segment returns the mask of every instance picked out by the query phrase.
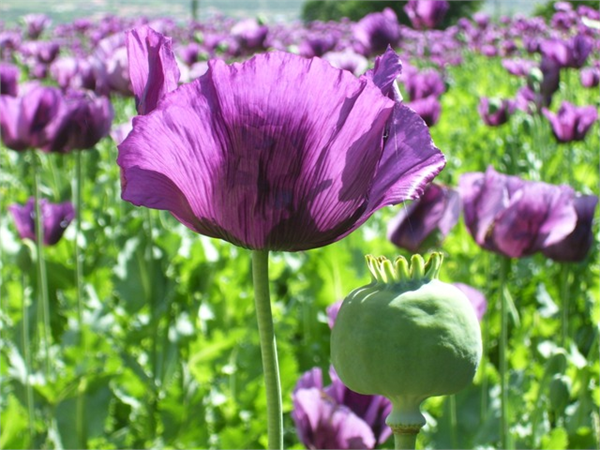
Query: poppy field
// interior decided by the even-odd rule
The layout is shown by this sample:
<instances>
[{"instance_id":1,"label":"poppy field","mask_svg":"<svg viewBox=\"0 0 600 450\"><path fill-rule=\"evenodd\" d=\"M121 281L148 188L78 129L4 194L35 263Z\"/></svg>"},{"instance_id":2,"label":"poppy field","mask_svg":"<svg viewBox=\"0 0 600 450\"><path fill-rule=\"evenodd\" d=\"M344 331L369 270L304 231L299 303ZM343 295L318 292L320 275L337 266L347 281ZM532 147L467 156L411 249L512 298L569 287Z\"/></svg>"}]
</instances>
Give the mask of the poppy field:
<instances>
[{"instance_id":1,"label":"poppy field","mask_svg":"<svg viewBox=\"0 0 600 450\"><path fill-rule=\"evenodd\" d=\"M416 448L600 449L600 279L598 205L600 157L600 12L591 8L558 1L551 18L476 14L440 30L447 2L412 0L405 7L411 26L402 25L391 8L354 21L273 23L217 16L208 21L115 17L58 24L43 14L25 16L19 25L0 24L0 448L115 449L156 448L407 448L384 420L397 405L387 386L359 394L348 388L394 369L402 389L428 388L415 394L426 422L416 437ZM429 342L438 351L437 331L405 331L394 314L359 310L343 298L362 295L358 288L387 290L437 279L434 298L423 302L426 311L454 296L461 305L444 316L468 356L466 369L440 353L427 354Z\"/></svg>"}]
</instances>

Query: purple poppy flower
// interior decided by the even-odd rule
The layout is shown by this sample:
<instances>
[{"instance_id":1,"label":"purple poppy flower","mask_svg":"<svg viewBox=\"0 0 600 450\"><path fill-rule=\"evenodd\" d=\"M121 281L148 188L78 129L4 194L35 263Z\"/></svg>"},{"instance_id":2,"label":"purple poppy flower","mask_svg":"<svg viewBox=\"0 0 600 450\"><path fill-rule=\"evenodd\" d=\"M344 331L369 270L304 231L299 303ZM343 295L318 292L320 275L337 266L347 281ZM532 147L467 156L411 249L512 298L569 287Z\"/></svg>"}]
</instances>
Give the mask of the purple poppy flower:
<instances>
[{"instance_id":1,"label":"purple poppy flower","mask_svg":"<svg viewBox=\"0 0 600 450\"><path fill-rule=\"evenodd\" d=\"M56 204L48 202L46 199L40 199L40 209L43 220L43 239L44 245L50 246L55 244L59 241L67 227L74 218L75 214L74 208L71 202L67 202ZM35 223L35 200L32 196L24 205L14 204L9 206L8 208L14 219L19 236L23 239L29 239L36 242Z\"/></svg>"},{"instance_id":2,"label":"purple poppy flower","mask_svg":"<svg viewBox=\"0 0 600 450\"><path fill-rule=\"evenodd\" d=\"M395 245L415 253L432 245L439 245L458 221L461 209L460 198L457 191L448 187L432 183L426 189L422 197L409 206L401 209L400 213L388 224L388 239Z\"/></svg>"},{"instance_id":3,"label":"purple poppy flower","mask_svg":"<svg viewBox=\"0 0 600 450\"><path fill-rule=\"evenodd\" d=\"M57 127L48 143L40 147L43 151L65 153L76 150L90 149L104 137L108 135L114 114L111 102L108 98L96 96L92 91L69 91L63 96Z\"/></svg>"},{"instance_id":4,"label":"purple poppy flower","mask_svg":"<svg viewBox=\"0 0 600 450\"><path fill-rule=\"evenodd\" d=\"M444 80L438 71L431 69L427 69L429 70L417 71L402 78L403 83L410 101L413 101L425 98L431 96L440 97L445 92L446 88Z\"/></svg>"},{"instance_id":5,"label":"purple poppy flower","mask_svg":"<svg viewBox=\"0 0 600 450\"><path fill-rule=\"evenodd\" d=\"M209 69L202 77L165 95L151 114L134 118L133 130L119 146L118 164L121 168L122 198L135 204L169 211L181 222L194 231L252 249L296 251L319 247L335 242L359 227L378 208L418 197L425 186L445 165L444 157L433 144L425 124L408 108L388 97L400 67L398 56L390 49L376 62L375 69L359 78L318 58L308 59L297 55L278 52L260 54L245 62L229 65L219 60L209 61Z\"/></svg>"},{"instance_id":6,"label":"purple poppy flower","mask_svg":"<svg viewBox=\"0 0 600 450\"><path fill-rule=\"evenodd\" d=\"M42 33L46 29L51 25L52 21L47 15L43 14L28 14L22 17L26 27L26 32L27 36L31 39L37 39Z\"/></svg>"},{"instance_id":7,"label":"purple poppy flower","mask_svg":"<svg viewBox=\"0 0 600 450\"><path fill-rule=\"evenodd\" d=\"M580 33L567 40L556 38L546 40L541 43L540 50L543 56L553 59L560 67L581 68L585 63L593 48L592 42L590 38Z\"/></svg>"},{"instance_id":8,"label":"purple poppy flower","mask_svg":"<svg viewBox=\"0 0 600 450\"><path fill-rule=\"evenodd\" d=\"M470 302L474 309L476 314L479 321L481 321L487 309L487 300L482 292L466 284L458 282L454 282L453 285L463 292Z\"/></svg>"},{"instance_id":9,"label":"purple poppy flower","mask_svg":"<svg viewBox=\"0 0 600 450\"><path fill-rule=\"evenodd\" d=\"M441 113L441 105L437 97L431 94L430 96L412 101L406 104L413 110L423 119L427 126L431 127L435 125L438 121Z\"/></svg>"},{"instance_id":10,"label":"purple poppy flower","mask_svg":"<svg viewBox=\"0 0 600 450\"><path fill-rule=\"evenodd\" d=\"M499 126L507 122L510 116L516 108L516 102L509 99L504 99L481 97L479 103L478 110L481 117L485 124L489 126Z\"/></svg>"},{"instance_id":11,"label":"purple poppy flower","mask_svg":"<svg viewBox=\"0 0 600 450\"><path fill-rule=\"evenodd\" d=\"M324 32L311 32L300 42L298 50L300 55L307 57L322 56L326 53L334 49L339 39L337 35L330 32L322 31Z\"/></svg>"},{"instance_id":12,"label":"purple poppy flower","mask_svg":"<svg viewBox=\"0 0 600 450\"><path fill-rule=\"evenodd\" d=\"M7 147L19 151L34 148L40 148L48 144L56 129L62 100L62 92L57 88L51 87L33 86L17 98L6 95L0 95L0 132L2 140Z\"/></svg>"},{"instance_id":13,"label":"purple poppy flower","mask_svg":"<svg viewBox=\"0 0 600 450\"><path fill-rule=\"evenodd\" d=\"M340 308L344 300L340 300L327 307L326 311L328 318L328 324L331 329L332 329L338 314Z\"/></svg>"},{"instance_id":14,"label":"purple poppy flower","mask_svg":"<svg viewBox=\"0 0 600 450\"><path fill-rule=\"evenodd\" d=\"M596 67L587 67L580 70L580 79L582 86L588 88L597 87L600 83L600 68Z\"/></svg>"},{"instance_id":15,"label":"purple poppy flower","mask_svg":"<svg viewBox=\"0 0 600 450\"><path fill-rule=\"evenodd\" d=\"M178 85L180 74L172 49L172 40L146 26L126 32L127 53L129 60L129 76L135 97L138 114L146 114L155 109L159 101L166 93L174 90Z\"/></svg>"},{"instance_id":16,"label":"purple poppy flower","mask_svg":"<svg viewBox=\"0 0 600 450\"><path fill-rule=\"evenodd\" d=\"M519 58L513 59L502 59L502 66L512 75L522 77L526 77L530 72L536 65L535 61Z\"/></svg>"},{"instance_id":17,"label":"purple poppy flower","mask_svg":"<svg viewBox=\"0 0 600 450\"><path fill-rule=\"evenodd\" d=\"M264 50L264 44L269 30L267 26L260 24L255 18L248 18L239 21L230 30L231 35L236 41L242 49L249 51L259 51Z\"/></svg>"},{"instance_id":18,"label":"purple poppy flower","mask_svg":"<svg viewBox=\"0 0 600 450\"><path fill-rule=\"evenodd\" d=\"M390 8L386 8L381 12L377 12L368 14L359 21L353 25L352 29L354 37L357 42L357 51L366 56L383 53L388 46L397 47L401 37L400 26L395 12Z\"/></svg>"},{"instance_id":19,"label":"purple poppy flower","mask_svg":"<svg viewBox=\"0 0 600 450\"><path fill-rule=\"evenodd\" d=\"M110 134L111 138L115 141L116 144L120 144L127 136L131 132L133 125L131 121L129 121L118 125L114 125L111 129Z\"/></svg>"},{"instance_id":20,"label":"purple poppy flower","mask_svg":"<svg viewBox=\"0 0 600 450\"><path fill-rule=\"evenodd\" d=\"M553 245L546 247L543 251L544 255L556 261L565 262L578 262L583 261L588 253L594 241L594 236L592 231L592 227L595 211L598 201L598 197L594 195L580 195L573 199L574 206L577 216L577 222L573 232L560 241Z\"/></svg>"},{"instance_id":21,"label":"purple poppy flower","mask_svg":"<svg viewBox=\"0 0 600 450\"><path fill-rule=\"evenodd\" d=\"M353 51L354 50L348 48L339 52L328 52L323 55L323 59L327 60L332 66L341 69L347 70L357 76L362 74L367 70L369 63L367 59L362 55Z\"/></svg>"},{"instance_id":22,"label":"purple poppy flower","mask_svg":"<svg viewBox=\"0 0 600 450\"><path fill-rule=\"evenodd\" d=\"M308 449L372 449L387 440L391 434L391 430L385 423L385 419L391 411L391 402L384 397L362 395L349 390L339 379L332 366L330 370L331 385L324 387L320 368L314 368L303 375L298 382L293 393L293 400L294 408L291 415L295 423L299 438Z\"/></svg>"},{"instance_id":23,"label":"purple poppy flower","mask_svg":"<svg viewBox=\"0 0 600 450\"><path fill-rule=\"evenodd\" d=\"M444 0L409 0L404 9L413 27L420 30L425 29L433 29L443 20L449 8L449 3Z\"/></svg>"},{"instance_id":24,"label":"purple poppy flower","mask_svg":"<svg viewBox=\"0 0 600 450\"><path fill-rule=\"evenodd\" d=\"M562 185L558 186L540 182L526 181L518 177L499 174L490 166L485 173L467 173L460 176L459 189L463 204L465 223L469 231L477 243L485 249L511 257L517 258L531 255L561 241L574 230L577 217L572 201L574 193L570 187Z\"/></svg>"},{"instance_id":25,"label":"purple poppy flower","mask_svg":"<svg viewBox=\"0 0 600 450\"><path fill-rule=\"evenodd\" d=\"M18 83L20 72L19 68L12 64L8 63L0 62L0 95L6 95L16 97L18 90Z\"/></svg>"},{"instance_id":26,"label":"purple poppy flower","mask_svg":"<svg viewBox=\"0 0 600 450\"><path fill-rule=\"evenodd\" d=\"M598 113L596 107L590 106L579 107L574 105L564 100L556 114L545 108L541 110L551 125L553 133L558 142L564 143L583 140L587 133L598 117Z\"/></svg>"},{"instance_id":27,"label":"purple poppy flower","mask_svg":"<svg viewBox=\"0 0 600 450\"><path fill-rule=\"evenodd\" d=\"M96 73L93 66L88 59L68 56L64 56L57 59L50 67L50 74L64 92L69 89L85 89L94 90L96 86Z\"/></svg>"},{"instance_id":28,"label":"purple poppy flower","mask_svg":"<svg viewBox=\"0 0 600 450\"><path fill-rule=\"evenodd\" d=\"M102 82L102 85L97 87L101 94L108 94L112 92L125 96L130 96L133 92L131 81L129 75L128 54L128 50L126 46L124 33L118 33L99 40L91 59L95 60L91 63L98 69L97 79ZM143 64L140 60L137 64Z\"/></svg>"}]
</instances>

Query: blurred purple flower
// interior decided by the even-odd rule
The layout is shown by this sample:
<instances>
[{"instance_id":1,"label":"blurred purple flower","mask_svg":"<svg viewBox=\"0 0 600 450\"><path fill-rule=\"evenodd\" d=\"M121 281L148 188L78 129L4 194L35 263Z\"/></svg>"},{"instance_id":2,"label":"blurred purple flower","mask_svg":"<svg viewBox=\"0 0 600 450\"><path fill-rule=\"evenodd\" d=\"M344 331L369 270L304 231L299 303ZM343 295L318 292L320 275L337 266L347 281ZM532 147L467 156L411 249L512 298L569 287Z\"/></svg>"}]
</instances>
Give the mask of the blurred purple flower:
<instances>
[{"instance_id":1,"label":"blurred purple flower","mask_svg":"<svg viewBox=\"0 0 600 450\"><path fill-rule=\"evenodd\" d=\"M18 67L10 63L0 62L0 95L6 95L16 97L18 92L18 82L20 74L20 71Z\"/></svg>"},{"instance_id":2,"label":"blurred purple flower","mask_svg":"<svg viewBox=\"0 0 600 450\"><path fill-rule=\"evenodd\" d=\"M255 18L248 18L239 21L230 30L231 35L241 47L243 49L247 51L259 51L264 50L264 45L269 29L266 25L260 24Z\"/></svg>"},{"instance_id":3,"label":"blurred purple flower","mask_svg":"<svg viewBox=\"0 0 600 450\"><path fill-rule=\"evenodd\" d=\"M347 388L340 380L332 367L330 368L331 385L324 387L320 368L314 368L303 375L297 383L292 395L294 407L291 414L300 440L308 449L372 449L386 441L391 436L391 430L385 423L385 419L391 411L391 402L383 396L369 396L356 393Z\"/></svg>"},{"instance_id":4,"label":"blurred purple flower","mask_svg":"<svg viewBox=\"0 0 600 450\"><path fill-rule=\"evenodd\" d=\"M481 97L478 107L479 114L486 125L495 127L506 123L516 108L516 101L509 99L505 99Z\"/></svg>"},{"instance_id":5,"label":"blurred purple flower","mask_svg":"<svg viewBox=\"0 0 600 450\"><path fill-rule=\"evenodd\" d=\"M50 67L50 74L64 92L69 89L84 89L95 90L96 84L96 73L93 66L88 59L69 56L65 56L57 59Z\"/></svg>"},{"instance_id":6,"label":"blurred purple flower","mask_svg":"<svg viewBox=\"0 0 600 450\"><path fill-rule=\"evenodd\" d=\"M56 129L48 143L40 147L43 151L52 152L67 153L73 150L79 150L90 149L109 133L114 114L111 102L107 97L100 97L89 91L80 91L70 90L63 96Z\"/></svg>"},{"instance_id":7,"label":"blurred purple flower","mask_svg":"<svg viewBox=\"0 0 600 450\"><path fill-rule=\"evenodd\" d=\"M31 39L37 39L42 33L46 29L51 25L52 21L47 15L43 14L28 14L22 17L25 24L27 37Z\"/></svg>"},{"instance_id":8,"label":"blurred purple flower","mask_svg":"<svg viewBox=\"0 0 600 450\"><path fill-rule=\"evenodd\" d=\"M423 196L407 207L403 207L395 218L388 224L388 239L395 245L414 253L425 250L430 247L439 245L459 220L461 209L460 198L457 191L448 187L432 183L426 189Z\"/></svg>"},{"instance_id":9,"label":"blurred purple flower","mask_svg":"<svg viewBox=\"0 0 600 450\"><path fill-rule=\"evenodd\" d=\"M445 92L446 88L444 80L438 71L431 69L420 71L416 71L411 74L401 78L409 99L411 101L423 99L431 96L440 97Z\"/></svg>"},{"instance_id":10,"label":"blurred purple flower","mask_svg":"<svg viewBox=\"0 0 600 450\"><path fill-rule=\"evenodd\" d=\"M559 38L553 38L545 40L541 43L540 50L543 56L553 59L560 67L581 68L585 63L592 50L593 46L591 39L580 33L567 40Z\"/></svg>"},{"instance_id":11,"label":"blurred purple flower","mask_svg":"<svg viewBox=\"0 0 600 450\"><path fill-rule=\"evenodd\" d=\"M594 237L592 229L595 211L598 201L598 197L594 195L578 195L573 200L574 206L577 216L577 223L573 232L557 243L547 247L543 251L544 255L556 261L563 262L578 262L583 261L589 252L594 241Z\"/></svg>"},{"instance_id":12,"label":"blurred purple flower","mask_svg":"<svg viewBox=\"0 0 600 450\"><path fill-rule=\"evenodd\" d=\"M59 88L38 86L33 86L17 97L5 95L0 95L0 135L5 145L9 148L17 151L21 151L33 148L41 148L47 145L54 136L58 124L62 101L62 94Z\"/></svg>"},{"instance_id":13,"label":"blurred purple flower","mask_svg":"<svg viewBox=\"0 0 600 450\"><path fill-rule=\"evenodd\" d=\"M481 321L487 309L487 300L483 293L469 285L462 283L458 282L454 282L453 285L463 292L470 302L474 309L476 314L479 321Z\"/></svg>"},{"instance_id":14,"label":"blurred purple flower","mask_svg":"<svg viewBox=\"0 0 600 450\"><path fill-rule=\"evenodd\" d=\"M202 77L166 95L151 114L134 118L133 130L119 147L118 163L121 168L122 198L136 205L169 211L182 223L198 233L223 239L245 248L294 251L324 246L342 238L360 226L376 209L420 196L424 187L445 165L444 157L434 145L425 124L409 108L391 99L393 83L401 67L399 59L391 49L375 63L375 69L359 78L318 58L311 59L280 52L260 54L245 62L229 65L219 60L209 61L209 69Z\"/></svg>"},{"instance_id":15,"label":"blurred purple flower","mask_svg":"<svg viewBox=\"0 0 600 450\"><path fill-rule=\"evenodd\" d=\"M54 245L59 241L67 227L74 218L75 214L74 208L71 202L67 202L55 204L49 202L45 199L40 199L40 209L43 220L43 244L49 246ZM13 216L18 233L21 239L29 239L36 242L35 223L35 199L31 196L25 205L13 204L8 207L9 211Z\"/></svg>"},{"instance_id":16,"label":"blurred purple flower","mask_svg":"<svg viewBox=\"0 0 600 450\"><path fill-rule=\"evenodd\" d=\"M339 40L338 36L330 32L311 32L300 42L298 50L300 55L307 57L322 56L326 53L334 49Z\"/></svg>"},{"instance_id":17,"label":"blurred purple flower","mask_svg":"<svg viewBox=\"0 0 600 450\"><path fill-rule=\"evenodd\" d=\"M412 24L413 28L420 30L425 29L433 29L443 20L449 8L449 3L444 0L409 0L407 4L404 6L404 10Z\"/></svg>"},{"instance_id":18,"label":"blurred purple flower","mask_svg":"<svg viewBox=\"0 0 600 450\"><path fill-rule=\"evenodd\" d=\"M129 77L135 97L138 114L142 115L147 114L156 108L159 101L165 94L174 90L178 85L180 74L172 49L172 40L146 26L126 32L126 40L128 59Z\"/></svg>"},{"instance_id":19,"label":"blurred purple flower","mask_svg":"<svg viewBox=\"0 0 600 450\"><path fill-rule=\"evenodd\" d=\"M328 324L330 328L331 329L332 329L338 314L340 308L344 300L340 300L336 302L327 307L326 311L328 318Z\"/></svg>"},{"instance_id":20,"label":"blurred purple flower","mask_svg":"<svg viewBox=\"0 0 600 450\"><path fill-rule=\"evenodd\" d=\"M469 231L475 240L482 248L511 257L517 258L531 255L561 241L574 230L577 218L573 203L574 191L566 185L557 186L541 182L526 181L518 177L498 173L490 166L485 173L465 173L460 177L459 189L463 204L465 223Z\"/></svg>"},{"instance_id":21,"label":"blurred purple flower","mask_svg":"<svg viewBox=\"0 0 600 450\"><path fill-rule=\"evenodd\" d=\"M368 69L369 61L364 56L348 48L343 51L337 52L328 52L323 55L323 59L327 60L333 67L340 69L347 70L357 76L361 75Z\"/></svg>"},{"instance_id":22,"label":"blurred purple flower","mask_svg":"<svg viewBox=\"0 0 600 450\"><path fill-rule=\"evenodd\" d=\"M526 77L530 72L536 65L535 61L519 58L513 59L503 59L501 63L504 68L512 75L523 77Z\"/></svg>"},{"instance_id":23,"label":"blurred purple flower","mask_svg":"<svg viewBox=\"0 0 600 450\"><path fill-rule=\"evenodd\" d=\"M423 120L426 124L430 127L434 126L438 121L441 113L441 105L438 99L435 95L430 95L430 96L412 101L407 103L407 106L416 112Z\"/></svg>"},{"instance_id":24,"label":"blurred purple flower","mask_svg":"<svg viewBox=\"0 0 600 450\"><path fill-rule=\"evenodd\" d=\"M600 82L600 68L596 67L587 67L581 69L580 74L580 80L583 87L590 88L599 86Z\"/></svg>"},{"instance_id":25,"label":"blurred purple flower","mask_svg":"<svg viewBox=\"0 0 600 450\"><path fill-rule=\"evenodd\" d=\"M564 143L584 140L590 128L598 118L598 112L595 106L589 106L579 107L574 105L567 101L563 101L557 113L556 114L545 108L542 109L543 114L549 121L551 125L553 133L558 142Z\"/></svg>"},{"instance_id":26,"label":"blurred purple flower","mask_svg":"<svg viewBox=\"0 0 600 450\"><path fill-rule=\"evenodd\" d=\"M113 125L109 134L118 146L127 136L133 128L132 120L124 123L117 125Z\"/></svg>"},{"instance_id":27,"label":"blurred purple flower","mask_svg":"<svg viewBox=\"0 0 600 450\"><path fill-rule=\"evenodd\" d=\"M368 14L359 21L353 25L352 29L354 37L358 44L357 51L366 56L376 55L384 52L388 46L395 47L399 44L401 36L400 27L396 14L391 8L386 8L381 12L377 12Z\"/></svg>"}]
</instances>

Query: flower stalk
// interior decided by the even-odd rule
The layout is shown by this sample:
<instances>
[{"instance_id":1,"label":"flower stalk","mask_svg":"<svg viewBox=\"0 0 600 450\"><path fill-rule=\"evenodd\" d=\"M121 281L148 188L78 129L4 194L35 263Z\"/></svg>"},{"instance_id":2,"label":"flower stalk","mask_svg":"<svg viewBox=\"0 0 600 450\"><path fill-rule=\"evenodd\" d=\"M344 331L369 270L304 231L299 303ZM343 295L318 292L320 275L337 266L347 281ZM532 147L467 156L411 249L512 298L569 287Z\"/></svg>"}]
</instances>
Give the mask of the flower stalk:
<instances>
[{"instance_id":1,"label":"flower stalk","mask_svg":"<svg viewBox=\"0 0 600 450\"><path fill-rule=\"evenodd\" d=\"M38 164L37 155L32 152L31 157L34 180L35 216L35 231L37 256L36 261L38 276L38 293L39 291L42 310L42 338L45 356L45 375L50 376L50 357L49 353L50 341L50 322L49 299L47 279L47 271L44 256L44 236L43 219L41 209L40 180L39 173L40 169Z\"/></svg>"},{"instance_id":2,"label":"flower stalk","mask_svg":"<svg viewBox=\"0 0 600 450\"><path fill-rule=\"evenodd\" d=\"M254 250L252 254L252 272L255 296L255 303L259 334L267 401L268 449L283 449L283 424L281 390L277 351L271 308L268 274L268 250Z\"/></svg>"}]
</instances>

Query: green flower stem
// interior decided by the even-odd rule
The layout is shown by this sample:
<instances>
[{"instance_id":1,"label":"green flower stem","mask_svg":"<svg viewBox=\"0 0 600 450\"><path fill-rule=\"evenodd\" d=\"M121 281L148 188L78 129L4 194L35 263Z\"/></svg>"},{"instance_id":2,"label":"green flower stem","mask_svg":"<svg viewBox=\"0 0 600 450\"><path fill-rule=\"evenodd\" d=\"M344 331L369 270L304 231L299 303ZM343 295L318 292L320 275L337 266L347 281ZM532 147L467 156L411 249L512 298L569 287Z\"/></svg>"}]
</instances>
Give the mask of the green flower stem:
<instances>
[{"instance_id":1,"label":"green flower stem","mask_svg":"<svg viewBox=\"0 0 600 450\"><path fill-rule=\"evenodd\" d=\"M33 393L32 386L30 382L31 362L31 356L29 336L29 313L26 289L23 289L22 306L22 341L25 365L26 367L24 384L25 383L27 407L29 442L30 446L33 446L35 441L34 414L35 414L33 399ZM22 286L26 287L25 277L22 273Z\"/></svg>"},{"instance_id":2,"label":"green flower stem","mask_svg":"<svg viewBox=\"0 0 600 450\"><path fill-rule=\"evenodd\" d=\"M77 317L79 332L80 343L83 350L83 355L87 355L87 345L85 337L83 321L83 265L82 256L80 248L81 224L82 198L82 151L75 151L75 175L74 179L75 209L75 231L74 254L76 268L75 275L77 306ZM77 414L76 425L78 444L80 448L87 448L87 440L85 424L85 408L86 398L84 377L81 379L77 393Z\"/></svg>"},{"instance_id":3,"label":"green flower stem","mask_svg":"<svg viewBox=\"0 0 600 450\"><path fill-rule=\"evenodd\" d=\"M75 151L75 178L74 182L75 204L75 253L74 251L76 267L75 275L77 303L77 313L80 337L82 344L84 344L83 321L83 275L82 256L80 250L79 243L81 232L82 189L82 151Z\"/></svg>"},{"instance_id":4,"label":"green flower stem","mask_svg":"<svg viewBox=\"0 0 600 450\"><path fill-rule=\"evenodd\" d=\"M508 343L508 316L507 281L511 268L511 258L503 258L501 262L500 284L501 328L500 345L499 354L500 360L499 364L501 395L501 427L500 431L501 443L501 448L506 449L511 449L512 443L510 437L509 423L508 392L508 359L507 355Z\"/></svg>"},{"instance_id":5,"label":"green flower stem","mask_svg":"<svg viewBox=\"0 0 600 450\"><path fill-rule=\"evenodd\" d=\"M252 254L252 272L255 295L255 303L259 333L263 368L266 391L267 405L268 449L283 449L283 424L281 391L277 352L271 308L268 275L268 250L254 250Z\"/></svg>"},{"instance_id":6,"label":"green flower stem","mask_svg":"<svg viewBox=\"0 0 600 450\"><path fill-rule=\"evenodd\" d=\"M36 261L38 276L38 291L40 294L40 298L42 309L42 338L45 357L45 372L46 376L51 376L50 366L50 322L49 297L47 279L47 273L44 256L43 229L43 218L41 212L40 177L39 173L41 169L38 163L38 155L32 151L31 156L31 168L33 172L34 184L35 218L35 229L37 256Z\"/></svg>"},{"instance_id":7,"label":"green flower stem","mask_svg":"<svg viewBox=\"0 0 600 450\"><path fill-rule=\"evenodd\" d=\"M569 263L564 263L562 266L560 276L560 294L562 303L561 326L561 348L567 348L566 343L569 333L569 306L570 308L569 298L572 294L570 291L571 286L570 279L571 272Z\"/></svg>"}]
</instances>

